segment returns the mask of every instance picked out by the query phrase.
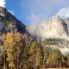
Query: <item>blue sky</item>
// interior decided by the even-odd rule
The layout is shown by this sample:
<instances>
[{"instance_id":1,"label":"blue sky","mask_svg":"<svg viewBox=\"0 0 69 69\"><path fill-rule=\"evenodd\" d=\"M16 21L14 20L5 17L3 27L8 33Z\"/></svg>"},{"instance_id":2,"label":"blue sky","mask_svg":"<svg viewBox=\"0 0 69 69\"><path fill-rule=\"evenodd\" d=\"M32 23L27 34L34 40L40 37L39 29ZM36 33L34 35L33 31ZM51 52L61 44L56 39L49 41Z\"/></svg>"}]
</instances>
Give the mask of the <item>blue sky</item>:
<instances>
[{"instance_id":1,"label":"blue sky","mask_svg":"<svg viewBox=\"0 0 69 69\"><path fill-rule=\"evenodd\" d=\"M45 20L52 16L57 14L57 12L60 16L62 14L63 16L63 14L67 15L68 14L69 16L68 11L69 13L69 0L0 0L0 1L4 1L5 3L4 4L6 5L4 5L10 12L16 16L16 18L17 18L23 22L23 23L27 25L28 24L33 23L37 23L43 20ZM2 4L1 2L0 4Z\"/></svg>"}]
</instances>

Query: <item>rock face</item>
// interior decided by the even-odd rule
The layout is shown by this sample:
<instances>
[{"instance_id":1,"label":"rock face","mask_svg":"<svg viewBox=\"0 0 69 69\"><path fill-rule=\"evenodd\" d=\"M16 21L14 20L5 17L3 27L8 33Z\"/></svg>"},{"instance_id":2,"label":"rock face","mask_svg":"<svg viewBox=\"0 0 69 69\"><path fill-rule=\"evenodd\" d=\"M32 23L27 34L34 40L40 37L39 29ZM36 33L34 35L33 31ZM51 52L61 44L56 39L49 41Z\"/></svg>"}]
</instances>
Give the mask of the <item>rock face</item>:
<instances>
[{"instance_id":1,"label":"rock face","mask_svg":"<svg viewBox=\"0 0 69 69\"><path fill-rule=\"evenodd\" d=\"M38 42L40 40L43 42L41 43L44 49L47 49L48 47L52 49L57 49L63 54L61 55L67 56L69 53L69 18L64 20L62 19L58 16L54 16L50 18L49 19L38 24L32 24L27 27L28 32L33 36L37 38Z\"/></svg>"},{"instance_id":2,"label":"rock face","mask_svg":"<svg viewBox=\"0 0 69 69\"><path fill-rule=\"evenodd\" d=\"M22 22L15 18L15 16L14 16L6 10L7 9L0 6L0 34L2 34L6 32L18 32L16 31L23 33L27 32L26 31L25 26Z\"/></svg>"},{"instance_id":3,"label":"rock face","mask_svg":"<svg viewBox=\"0 0 69 69\"><path fill-rule=\"evenodd\" d=\"M69 24L69 23L64 20L63 20L58 16L54 16L50 18L49 19L38 24L29 25L27 28L27 29L30 33L32 35L38 38L38 39L42 39L43 40L47 38L67 38L68 34L69 30L68 32L69 28L68 30Z\"/></svg>"}]
</instances>

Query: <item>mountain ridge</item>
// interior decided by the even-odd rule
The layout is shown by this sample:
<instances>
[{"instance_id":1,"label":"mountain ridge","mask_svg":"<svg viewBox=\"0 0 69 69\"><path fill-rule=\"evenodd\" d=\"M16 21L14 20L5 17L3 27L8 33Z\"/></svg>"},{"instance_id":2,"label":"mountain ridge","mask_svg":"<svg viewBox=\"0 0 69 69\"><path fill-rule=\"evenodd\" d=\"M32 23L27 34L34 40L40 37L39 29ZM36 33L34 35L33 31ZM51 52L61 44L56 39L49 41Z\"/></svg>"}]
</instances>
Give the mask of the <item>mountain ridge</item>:
<instances>
[{"instance_id":1,"label":"mountain ridge","mask_svg":"<svg viewBox=\"0 0 69 69\"><path fill-rule=\"evenodd\" d=\"M68 31L69 33L69 28L68 30L69 26L68 23L69 25L68 21L67 23L66 20L61 19L59 16L54 16L50 18L49 19L39 23L40 24L32 24L27 27L27 29L31 35L32 35L39 39L54 38L67 38L69 34ZM33 35L33 33L35 30L35 35ZM32 28L32 32L31 30ZM39 37L40 35L40 38Z\"/></svg>"},{"instance_id":2,"label":"mountain ridge","mask_svg":"<svg viewBox=\"0 0 69 69\"><path fill-rule=\"evenodd\" d=\"M3 23L3 27L7 33L8 30L10 32L14 30L22 33L26 33L27 32L25 28L25 25L19 20L9 12L6 10L7 9L0 6L0 21L2 25ZM2 28L2 30L3 30L3 29Z\"/></svg>"}]
</instances>

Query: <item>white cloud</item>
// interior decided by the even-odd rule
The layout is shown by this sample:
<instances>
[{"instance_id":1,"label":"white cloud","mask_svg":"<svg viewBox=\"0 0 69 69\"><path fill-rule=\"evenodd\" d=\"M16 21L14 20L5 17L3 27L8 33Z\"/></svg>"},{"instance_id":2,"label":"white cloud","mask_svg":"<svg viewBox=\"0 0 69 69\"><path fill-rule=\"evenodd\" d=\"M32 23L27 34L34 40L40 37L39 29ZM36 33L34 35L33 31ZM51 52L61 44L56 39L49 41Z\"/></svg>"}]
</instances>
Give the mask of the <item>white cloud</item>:
<instances>
[{"instance_id":1,"label":"white cloud","mask_svg":"<svg viewBox=\"0 0 69 69\"><path fill-rule=\"evenodd\" d=\"M5 2L6 4L5 0L0 0L0 6L5 7Z\"/></svg>"},{"instance_id":2,"label":"white cloud","mask_svg":"<svg viewBox=\"0 0 69 69\"><path fill-rule=\"evenodd\" d=\"M31 23L37 23L43 19L38 15L33 14L35 13L32 14L32 12L30 16L28 16L29 21L30 19L31 21Z\"/></svg>"},{"instance_id":3,"label":"white cloud","mask_svg":"<svg viewBox=\"0 0 69 69\"><path fill-rule=\"evenodd\" d=\"M61 50L62 55L67 56L69 53L69 48L63 47L65 48L59 48L60 52Z\"/></svg>"},{"instance_id":4,"label":"white cloud","mask_svg":"<svg viewBox=\"0 0 69 69\"><path fill-rule=\"evenodd\" d=\"M55 14L56 14L56 10L57 12L60 8L65 7L69 5L69 1L67 0L22 0L20 4L21 6L21 8L23 11L24 16L26 13L26 19L31 21L31 23L39 22L44 19L46 19ZM33 12L33 16L32 14ZM32 18L29 18L30 17ZM33 20L33 18L34 18L34 19Z\"/></svg>"},{"instance_id":5,"label":"white cloud","mask_svg":"<svg viewBox=\"0 0 69 69\"><path fill-rule=\"evenodd\" d=\"M58 15L62 18L66 18L69 17L69 7L65 7L61 9L57 12L56 16L57 15Z\"/></svg>"}]
</instances>

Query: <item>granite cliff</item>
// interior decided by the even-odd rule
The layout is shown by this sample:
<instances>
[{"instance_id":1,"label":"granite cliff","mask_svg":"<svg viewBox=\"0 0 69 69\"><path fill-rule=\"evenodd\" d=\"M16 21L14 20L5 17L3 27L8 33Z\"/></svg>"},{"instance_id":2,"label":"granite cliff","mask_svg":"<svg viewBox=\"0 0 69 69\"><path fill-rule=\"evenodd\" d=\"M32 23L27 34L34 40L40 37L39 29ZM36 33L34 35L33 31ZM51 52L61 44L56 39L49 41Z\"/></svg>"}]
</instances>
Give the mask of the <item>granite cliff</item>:
<instances>
[{"instance_id":1,"label":"granite cliff","mask_svg":"<svg viewBox=\"0 0 69 69\"><path fill-rule=\"evenodd\" d=\"M59 16L54 16L52 17L47 20L45 20L37 24L32 24L27 27L27 29L31 35L32 35L41 40L43 40L49 38L67 38L69 33L68 34L69 30L69 27L68 20L64 19L66 20L61 19Z\"/></svg>"}]
</instances>

